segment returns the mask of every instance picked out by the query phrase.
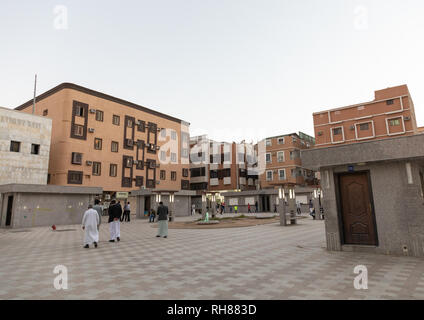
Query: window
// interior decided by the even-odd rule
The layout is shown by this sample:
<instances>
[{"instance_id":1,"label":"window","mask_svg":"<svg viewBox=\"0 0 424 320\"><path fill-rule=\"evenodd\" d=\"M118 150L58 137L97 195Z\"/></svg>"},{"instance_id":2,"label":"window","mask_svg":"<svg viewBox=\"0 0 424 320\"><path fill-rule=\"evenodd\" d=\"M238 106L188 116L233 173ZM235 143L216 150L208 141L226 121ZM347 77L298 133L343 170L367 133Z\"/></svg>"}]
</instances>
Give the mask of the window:
<instances>
[{"instance_id":1,"label":"window","mask_svg":"<svg viewBox=\"0 0 424 320\"><path fill-rule=\"evenodd\" d=\"M98 138L95 138L94 141L94 149L97 150L102 150L102 139Z\"/></svg>"},{"instance_id":2,"label":"window","mask_svg":"<svg viewBox=\"0 0 424 320\"><path fill-rule=\"evenodd\" d=\"M39 155L40 147L40 145L38 144L32 144L31 147L31 154L38 155Z\"/></svg>"},{"instance_id":3,"label":"window","mask_svg":"<svg viewBox=\"0 0 424 320\"><path fill-rule=\"evenodd\" d=\"M341 135L342 133L342 128L335 128L331 129L333 130L333 135Z\"/></svg>"},{"instance_id":4,"label":"window","mask_svg":"<svg viewBox=\"0 0 424 320\"><path fill-rule=\"evenodd\" d=\"M141 132L145 132L145 121L139 120L138 121L137 131Z\"/></svg>"},{"instance_id":5,"label":"window","mask_svg":"<svg viewBox=\"0 0 424 320\"><path fill-rule=\"evenodd\" d=\"M197 177L204 176L206 175L206 171L205 167L200 167L198 168L191 168L190 171L191 177Z\"/></svg>"},{"instance_id":6,"label":"window","mask_svg":"<svg viewBox=\"0 0 424 320\"><path fill-rule=\"evenodd\" d=\"M283 162L285 161L284 152L285 151L281 151L277 153L277 156L278 162Z\"/></svg>"},{"instance_id":7,"label":"window","mask_svg":"<svg viewBox=\"0 0 424 320\"><path fill-rule=\"evenodd\" d=\"M133 164L132 158L128 157L126 158L125 159L125 167L127 168L131 168Z\"/></svg>"},{"instance_id":8,"label":"window","mask_svg":"<svg viewBox=\"0 0 424 320\"><path fill-rule=\"evenodd\" d=\"M119 143L115 141L112 141L111 144L111 152L118 152L119 147Z\"/></svg>"},{"instance_id":9,"label":"window","mask_svg":"<svg viewBox=\"0 0 424 320\"><path fill-rule=\"evenodd\" d=\"M210 173L210 177L211 179L216 178L218 178L218 171L216 170L211 170Z\"/></svg>"},{"instance_id":10,"label":"window","mask_svg":"<svg viewBox=\"0 0 424 320\"><path fill-rule=\"evenodd\" d=\"M160 170L160 180L166 180L166 171L164 170Z\"/></svg>"},{"instance_id":11,"label":"window","mask_svg":"<svg viewBox=\"0 0 424 320\"><path fill-rule=\"evenodd\" d=\"M74 135L76 136L80 136L81 138L84 134L84 128L83 126L74 124Z\"/></svg>"},{"instance_id":12,"label":"window","mask_svg":"<svg viewBox=\"0 0 424 320\"><path fill-rule=\"evenodd\" d=\"M284 137L280 137L279 139L278 137L278 144L284 144Z\"/></svg>"},{"instance_id":13,"label":"window","mask_svg":"<svg viewBox=\"0 0 424 320\"><path fill-rule=\"evenodd\" d=\"M120 125L120 117L117 115L113 115L112 122L112 124L116 125Z\"/></svg>"},{"instance_id":14,"label":"window","mask_svg":"<svg viewBox=\"0 0 424 320\"><path fill-rule=\"evenodd\" d=\"M273 179L273 171L269 170L270 171L266 171L266 180L268 181L272 181Z\"/></svg>"},{"instance_id":15,"label":"window","mask_svg":"<svg viewBox=\"0 0 424 320\"><path fill-rule=\"evenodd\" d=\"M189 180L181 180L181 189L184 190L189 190L190 188L190 184Z\"/></svg>"},{"instance_id":16,"label":"window","mask_svg":"<svg viewBox=\"0 0 424 320\"><path fill-rule=\"evenodd\" d=\"M80 117L84 117L84 107L80 105L76 105L75 108L75 115Z\"/></svg>"},{"instance_id":17,"label":"window","mask_svg":"<svg viewBox=\"0 0 424 320\"><path fill-rule=\"evenodd\" d=\"M17 141L11 141L10 147L10 151L13 152L20 152L20 145L21 143Z\"/></svg>"},{"instance_id":18,"label":"window","mask_svg":"<svg viewBox=\"0 0 424 320\"><path fill-rule=\"evenodd\" d=\"M294 142L295 144L297 140L296 137L292 137L293 144Z\"/></svg>"},{"instance_id":19,"label":"window","mask_svg":"<svg viewBox=\"0 0 424 320\"><path fill-rule=\"evenodd\" d=\"M400 124L400 119L391 119L393 120L389 120L389 125L392 126L399 126Z\"/></svg>"},{"instance_id":20,"label":"window","mask_svg":"<svg viewBox=\"0 0 424 320\"><path fill-rule=\"evenodd\" d=\"M95 176L100 176L101 174L101 163L99 162L93 162L92 171L92 175Z\"/></svg>"},{"instance_id":21,"label":"window","mask_svg":"<svg viewBox=\"0 0 424 320\"><path fill-rule=\"evenodd\" d=\"M160 151L160 160L162 161L166 161L166 152L164 151Z\"/></svg>"},{"instance_id":22,"label":"window","mask_svg":"<svg viewBox=\"0 0 424 320\"><path fill-rule=\"evenodd\" d=\"M136 181L135 185L138 187L144 186L143 185L143 176L136 176Z\"/></svg>"},{"instance_id":23,"label":"window","mask_svg":"<svg viewBox=\"0 0 424 320\"><path fill-rule=\"evenodd\" d=\"M166 137L166 129L164 128L162 128L160 132L161 137L164 138Z\"/></svg>"},{"instance_id":24,"label":"window","mask_svg":"<svg viewBox=\"0 0 424 320\"><path fill-rule=\"evenodd\" d=\"M133 127L133 123L132 119L127 119L127 126L128 128L132 128Z\"/></svg>"},{"instance_id":25,"label":"window","mask_svg":"<svg viewBox=\"0 0 424 320\"><path fill-rule=\"evenodd\" d=\"M394 100L392 99L388 100L386 102L387 105L393 105L394 104Z\"/></svg>"},{"instance_id":26,"label":"window","mask_svg":"<svg viewBox=\"0 0 424 320\"><path fill-rule=\"evenodd\" d=\"M188 177L189 173L189 170L187 168L183 168L182 171L182 176L184 177Z\"/></svg>"},{"instance_id":27,"label":"window","mask_svg":"<svg viewBox=\"0 0 424 320\"><path fill-rule=\"evenodd\" d=\"M177 177L177 172L175 171L171 171L171 179L172 181L176 181Z\"/></svg>"},{"instance_id":28,"label":"window","mask_svg":"<svg viewBox=\"0 0 424 320\"><path fill-rule=\"evenodd\" d=\"M271 153L266 153L266 163L271 163L272 162Z\"/></svg>"},{"instance_id":29,"label":"window","mask_svg":"<svg viewBox=\"0 0 424 320\"><path fill-rule=\"evenodd\" d=\"M72 155L72 159L71 163L74 164L76 164L81 165L82 163L82 153L73 152Z\"/></svg>"},{"instance_id":30,"label":"window","mask_svg":"<svg viewBox=\"0 0 424 320\"><path fill-rule=\"evenodd\" d=\"M110 176L112 177L116 177L117 175L117 164L110 164Z\"/></svg>"},{"instance_id":31,"label":"window","mask_svg":"<svg viewBox=\"0 0 424 320\"><path fill-rule=\"evenodd\" d=\"M44 109L46 110L43 110L43 116L47 116L48 114L48 109Z\"/></svg>"},{"instance_id":32,"label":"window","mask_svg":"<svg viewBox=\"0 0 424 320\"><path fill-rule=\"evenodd\" d=\"M189 156L189 150L185 148L181 150L181 157L186 158L190 157Z\"/></svg>"},{"instance_id":33,"label":"window","mask_svg":"<svg viewBox=\"0 0 424 320\"><path fill-rule=\"evenodd\" d=\"M284 180L286 179L285 174L285 169L280 169L278 170L279 174L279 180Z\"/></svg>"},{"instance_id":34,"label":"window","mask_svg":"<svg viewBox=\"0 0 424 320\"><path fill-rule=\"evenodd\" d=\"M177 135L176 131L172 130L171 133L171 139L173 140L177 140Z\"/></svg>"},{"instance_id":35,"label":"window","mask_svg":"<svg viewBox=\"0 0 424 320\"><path fill-rule=\"evenodd\" d=\"M83 172L79 171L68 171L68 184L82 184L83 174Z\"/></svg>"},{"instance_id":36,"label":"window","mask_svg":"<svg viewBox=\"0 0 424 320\"><path fill-rule=\"evenodd\" d=\"M272 144L272 140L270 139L266 139L265 143L267 147L268 146L271 146Z\"/></svg>"},{"instance_id":37,"label":"window","mask_svg":"<svg viewBox=\"0 0 424 320\"><path fill-rule=\"evenodd\" d=\"M177 157L176 153L171 153L171 162L177 162Z\"/></svg>"},{"instance_id":38,"label":"window","mask_svg":"<svg viewBox=\"0 0 424 320\"><path fill-rule=\"evenodd\" d=\"M369 123L364 123L362 124L359 125L361 131L369 130Z\"/></svg>"},{"instance_id":39,"label":"window","mask_svg":"<svg viewBox=\"0 0 424 320\"><path fill-rule=\"evenodd\" d=\"M290 159L292 160L296 159L300 157L300 154L298 150L294 150L296 151L290 151Z\"/></svg>"},{"instance_id":40,"label":"window","mask_svg":"<svg viewBox=\"0 0 424 320\"><path fill-rule=\"evenodd\" d=\"M95 119L98 121L103 121L104 115L103 111L99 110L96 110L96 115Z\"/></svg>"}]
</instances>

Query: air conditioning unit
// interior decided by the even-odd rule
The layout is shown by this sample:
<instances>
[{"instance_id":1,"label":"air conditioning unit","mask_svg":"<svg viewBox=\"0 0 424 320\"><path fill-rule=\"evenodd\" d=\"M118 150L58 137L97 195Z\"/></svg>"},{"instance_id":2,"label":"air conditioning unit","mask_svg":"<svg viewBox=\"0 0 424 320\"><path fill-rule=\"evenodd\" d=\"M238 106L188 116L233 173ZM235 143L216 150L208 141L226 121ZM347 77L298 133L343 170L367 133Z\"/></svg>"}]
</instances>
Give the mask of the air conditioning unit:
<instances>
[{"instance_id":1,"label":"air conditioning unit","mask_svg":"<svg viewBox=\"0 0 424 320\"><path fill-rule=\"evenodd\" d=\"M317 134L318 136L322 136L323 134L322 130L321 132L320 130Z\"/></svg>"},{"instance_id":2,"label":"air conditioning unit","mask_svg":"<svg viewBox=\"0 0 424 320\"><path fill-rule=\"evenodd\" d=\"M135 165L139 164L138 163L138 160L134 160L133 163Z\"/></svg>"},{"instance_id":3,"label":"air conditioning unit","mask_svg":"<svg viewBox=\"0 0 424 320\"><path fill-rule=\"evenodd\" d=\"M95 129L94 128L90 128L87 130L91 133L94 133L95 131Z\"/></svg>"},{"instance_id":4,"label":"air conditioning unit","mask_svg":"<svg viewBox=\"0 0 424 320\"><path fill-rule=\"evenodd\" d=\"M353 125L351 125L350 128L350 130L355 130L355 126Z\"/></svg>"},{"instance_id":5,"label":"air conditioning unit","mask_svg":"<svg viewBox=\"0 0 424 320\"><path fill-rule=\"evenodd\" d=\"M156 146L156 150L160 150L160 146Z\"/></svg>"},{"instance_id":6,"label":"air conditioning unit","mask_svg":"<svg viewBox=\"0 0 424 320\"><path fill-rule=\"evenodd\" d=\"M86 161L86 165L89 166L93 165L92 164L92 161Z\"/></svg>"},{"instance_id":7,"label":"air conditioning unit","mask_svg":"<svg viewBox=\"0 0 424 320\"><path fill-rule=\"evenodd\" d=\"M96 113L96 109L90 109L89 112L93 114Z\"/></svg>"},{"instance_id":8,"label":"air conditioning unit","mask_svg":"<svg viewBox=\"0 0 424 320\"><path fill-rule=\"evenodd\" d=\"M156 166L155 162L152 162L152 161L148 163L149 168L151 169L155 169L156 167Z\"/></svg>"},{"instance_id":9,"label":"air conditioning unit","mask_svg":"<svg viewBox=\"0 0 424 320\"><path fill-rule=\"evenodd\" d=\"M150 147L151 144L149 143L145 143L146 148L147 147Z\"/></svg>"},{"instance_id":10,"label":"air conditioning unit","mask_svg":"<svg viewBox=\"0 0 424 320\"><path fill-rule=\"evenodd\" d=\"M411 117L409 116L407 116L403 118L405 119L403 120L407 121L411 120Z\"/></svg>"},{"instance_id":11,"label":"air conditioning unit","mask_svg":"<svg viewBox=\"0 0 424 320\"><path fill-rule=\"evenodd\" d=\"M150 144L150 150L154 151L155 149L156 151L156 146L154 144Z\"/></svg>"},{"instance_id":12,"label":"air conditioning unit","mask_svg":"<svg viewBox=\"0 0 424 320\"><path fill-rule=\"evenodd\" d=\"M157 132L160 132L162 129L158 127L157 130Z\"/></svg>"}]
</instances>

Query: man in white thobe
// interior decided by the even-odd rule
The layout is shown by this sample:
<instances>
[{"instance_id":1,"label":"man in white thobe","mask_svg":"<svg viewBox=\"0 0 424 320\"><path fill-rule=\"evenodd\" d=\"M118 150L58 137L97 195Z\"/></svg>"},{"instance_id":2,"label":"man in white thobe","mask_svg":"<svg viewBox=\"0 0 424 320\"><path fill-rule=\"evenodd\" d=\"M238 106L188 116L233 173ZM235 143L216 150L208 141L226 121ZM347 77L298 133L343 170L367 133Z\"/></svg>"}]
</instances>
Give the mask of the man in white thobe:
<instances>
[{"instance_id":1,"label":"man in white thobe","mask_svg":"<svg viewBox=\"0 0 424 320\"><path fill-rule=\"evenodd\" d=\"M87 211L84 214L82 222L82 229L85 230L84 243L84 248L89 248L89 245L94 243L94 245L97 249L99 239L99 235L98 228L100 219L98 214L96 210L94 210L92 205L90 204Z\"/></svg>"}]
</instances>

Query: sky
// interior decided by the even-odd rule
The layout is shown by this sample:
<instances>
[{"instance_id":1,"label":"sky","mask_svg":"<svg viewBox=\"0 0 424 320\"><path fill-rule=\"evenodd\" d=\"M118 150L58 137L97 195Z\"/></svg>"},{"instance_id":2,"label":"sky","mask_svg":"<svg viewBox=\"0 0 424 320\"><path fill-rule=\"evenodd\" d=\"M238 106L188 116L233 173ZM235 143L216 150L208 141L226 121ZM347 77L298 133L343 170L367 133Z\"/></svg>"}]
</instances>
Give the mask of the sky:
<instances>
[{"instance_id":1,"label":"sky","mask_svg":"<svg viewBox=\"0 0 424 320\"><path fill-rule=\"evenodd\" d=\"M98 1L64 0L58 1L38 0L0 0L0 106L13 108L31 99L33 94L34 74L38 75L37 93L40 94L63 82L71 82L139 104L190 122L191 135L207 134L210 138L220 141L256 141L268 137L301 131L313 135L313 112L374 100L374 90L407 83L415 106L418 125L424 127L424 81L424 0L213 0Z\"/></svg>"}]
</instances>

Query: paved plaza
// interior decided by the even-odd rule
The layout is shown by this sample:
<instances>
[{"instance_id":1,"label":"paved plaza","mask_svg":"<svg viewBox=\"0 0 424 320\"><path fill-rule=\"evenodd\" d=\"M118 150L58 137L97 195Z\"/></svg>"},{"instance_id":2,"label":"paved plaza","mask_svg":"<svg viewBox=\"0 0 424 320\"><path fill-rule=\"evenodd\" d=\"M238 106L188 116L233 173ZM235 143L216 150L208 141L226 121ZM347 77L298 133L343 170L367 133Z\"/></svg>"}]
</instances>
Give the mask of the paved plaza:
<instances>
[{"instance_id":1,"label":"paved plaza","mask_svg":"<svg viewBox=\"0 0 424 320\"><path fill-rule=\"evenodd\" d=\"M249 227L201 230L193 229L169 229L169 239L156 238L156 229L145 220L135 220L121 225L121 243L109 243L108 223L102 222L99 248L82 249L83 232L79 225L61 226L55 232L47 227L18 230L0 230L0 299L210 299L424 299L424 259L344 252L329 252L325 251L324 222L309 219L301 219L298 226L282 227L277 223ZM354 268L358 265L367 265L369 278L368 290L357 290L353 288ZM59 264L68 268L68 290L56 290L52 284L56 275L52 271ZM183 221L191 218L176 218Z\"/></svg>"}]
</instances>

